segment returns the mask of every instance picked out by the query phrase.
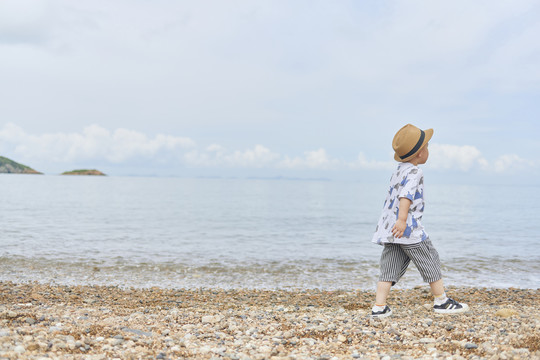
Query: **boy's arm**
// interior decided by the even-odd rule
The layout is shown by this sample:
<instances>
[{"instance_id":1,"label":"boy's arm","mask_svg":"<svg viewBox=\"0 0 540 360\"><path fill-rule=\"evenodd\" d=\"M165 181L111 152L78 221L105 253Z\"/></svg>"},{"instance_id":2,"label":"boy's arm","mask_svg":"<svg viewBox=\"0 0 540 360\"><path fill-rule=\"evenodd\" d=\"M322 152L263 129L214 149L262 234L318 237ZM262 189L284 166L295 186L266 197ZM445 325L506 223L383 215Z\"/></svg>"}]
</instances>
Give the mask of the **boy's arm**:
<instances>
[{"instance_id":1,"label":"boy's arm","mask_svg":"<svg viewBox=\"0 0 540 360\"><path fill-rule=\"evenodd\" d=\"M408 198L400 198L399 207L398 219L397 219L395 224L392 229L392 234L397 238L402 238L403 234L406 229L406 222L408 215L409 209L412 203Z\"/></svg>"}]
</instances>

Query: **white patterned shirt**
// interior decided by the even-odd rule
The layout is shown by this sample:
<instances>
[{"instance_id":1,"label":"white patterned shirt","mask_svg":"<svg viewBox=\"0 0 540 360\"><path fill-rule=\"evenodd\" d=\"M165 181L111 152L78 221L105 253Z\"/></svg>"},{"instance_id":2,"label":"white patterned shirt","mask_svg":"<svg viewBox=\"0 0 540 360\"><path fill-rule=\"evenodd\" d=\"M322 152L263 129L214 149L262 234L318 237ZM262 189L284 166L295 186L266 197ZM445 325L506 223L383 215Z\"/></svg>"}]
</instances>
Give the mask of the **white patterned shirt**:
<instances>
[{"instance_id":1,"label":"white patterned shirt","mask_svg":"<svg viewBox=\"0 0 540 360\"><path fill-rule=\"evenodd\" d=\"M413 244L418 243L428 238L428 237L421 222L424 209L424 188L423 173L420 168L410 163L400 163L390 179L390 187L383 208L372 242L382 245L386 243L407 244ZM392 229L397 220L399 211L399 203L401 198L408 198L412 203L410 207L406 223L407 225L402 238L397 238L393 236Z\"/></svg>"}]
</instances>

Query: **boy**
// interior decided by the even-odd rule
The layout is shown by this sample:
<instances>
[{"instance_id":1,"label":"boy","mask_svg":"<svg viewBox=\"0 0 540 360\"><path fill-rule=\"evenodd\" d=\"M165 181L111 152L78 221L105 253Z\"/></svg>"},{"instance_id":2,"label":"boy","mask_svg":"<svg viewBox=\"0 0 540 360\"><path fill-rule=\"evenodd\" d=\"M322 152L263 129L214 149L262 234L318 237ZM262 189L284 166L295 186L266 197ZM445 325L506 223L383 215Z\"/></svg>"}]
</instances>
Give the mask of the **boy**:
<instances>
[{"instance_id":1,"label":"boy","mask_svg":"<svg viewBox=\"0 0 540 360\"><path fill-rule=\"evenodd\" d=\"M424 207L423 174L418 165L426 163L429 156L428 143L433 134L433 129L421 130L414 125L408 124L399 130L394 137L392 145L395 152L394 159L400 163L391 178L390 187L372 242L385 246L380 261L380 275L376 293L376 302L372 309L372 317L381 318L389 316L393 313L386 302L391 287L396 284L404 274L411 260L417 267L424 280L429 283L434 297L434 311L438 313L451 314L465 312L469 307L465 304L461 304L446 296L441 273L438 253L432 244L421 223Z\"/></svg>"}]
</instances>

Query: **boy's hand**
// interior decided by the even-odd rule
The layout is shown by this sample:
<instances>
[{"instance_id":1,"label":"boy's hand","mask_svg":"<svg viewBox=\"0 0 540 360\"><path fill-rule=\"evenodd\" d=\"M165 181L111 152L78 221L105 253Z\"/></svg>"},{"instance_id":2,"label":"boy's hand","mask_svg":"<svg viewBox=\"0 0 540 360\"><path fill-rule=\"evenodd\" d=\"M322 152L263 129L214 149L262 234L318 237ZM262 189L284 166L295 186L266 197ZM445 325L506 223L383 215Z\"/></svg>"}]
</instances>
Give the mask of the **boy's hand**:
<instances>
[{"instance_id":1,"label":"boy's hand","mask_svg":"<svg viewBox=\"0 0 540 360\"><path fill-rule=\"evenodd\" d=\"M403 235L406 229L406 221L401 219L398 219L392 229L392 233L394 237L399 238L401 238Z\"/></svg>"},{"instance_id":2,"label":"boy's hand","mask_svg":"<svg viewBox=\"0 0 540 360\"><path fill-rule=\"evenodd\" d=\"M409 209L412 203L408 198L402 197L399 203L399 215L394 226L393 225L392 232L393 236L400 239L403 235L407 227L406 222L408 214Z\"/></svg>"}]
</instances>

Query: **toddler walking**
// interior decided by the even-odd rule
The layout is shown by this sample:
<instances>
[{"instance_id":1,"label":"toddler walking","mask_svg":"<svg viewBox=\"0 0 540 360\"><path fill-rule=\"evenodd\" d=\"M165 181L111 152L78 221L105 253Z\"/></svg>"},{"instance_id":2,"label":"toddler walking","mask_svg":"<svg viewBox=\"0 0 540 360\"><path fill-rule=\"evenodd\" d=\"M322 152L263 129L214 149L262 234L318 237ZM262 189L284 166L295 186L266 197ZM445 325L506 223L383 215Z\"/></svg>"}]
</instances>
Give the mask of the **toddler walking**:
<instances>
[{"instance_id":1,"label":"toddler walking","mask_svg":"<svg viewBox=\"0 0 540 360\"><path fill-rule=\"evenodd\" d=\"M447 297L445 291L442 278L438 253L432 244L421 222L424 210L424 183L423 172L418 166L427 162L429 156L428 143L433 134L433 128L424 131L413 125L409 124L399 130L394 137L392 144L395 154L394 159L400 163L390 179L390 186L372 242L384 246L380 261L380 277L377 285L375 305L373 306L371 316L377 318L389 317L392 312L386 301L391 288L404 275L411 260L417 268L425 282L429 283L434 297L434 311L438 313L453 314L468 311L468 306Z\"/></svg>"}]
</instances>

